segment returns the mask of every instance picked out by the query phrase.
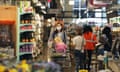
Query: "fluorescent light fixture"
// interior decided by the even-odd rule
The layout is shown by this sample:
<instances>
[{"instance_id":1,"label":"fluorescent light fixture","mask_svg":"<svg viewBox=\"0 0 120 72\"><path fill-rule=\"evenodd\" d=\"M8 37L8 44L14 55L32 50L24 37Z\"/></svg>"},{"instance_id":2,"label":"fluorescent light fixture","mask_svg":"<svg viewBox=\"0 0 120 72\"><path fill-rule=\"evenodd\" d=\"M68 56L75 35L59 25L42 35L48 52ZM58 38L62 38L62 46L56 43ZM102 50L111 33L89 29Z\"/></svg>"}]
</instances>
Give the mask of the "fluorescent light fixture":
<instances>
[{"instance_id":1,"label":"fluorescent light fixture","mask_svg":"<svg viewBox=\"0 0 120 72\"><path fill-rule=\"evenodd\" d=\"M37 0L31 0L34 2L32 3L37 3L39 1Z\"/></svg>"},{"instance_id":2,"label":"fluorescent light fixture","mask_svg":"<svg viewBox=\"0 0 120 72\"><path fill-rule=\"evenodd\" d=\"M47 7L43 5L42 4L41 9L45 9Z\"/></svg>"},{"instance_id":3,"label":"fluorescent light fixture","mask_svg":"<svg viewBox=\"0 0 120 72\"><path fill-rule=\"evenodd\" d=\"M43 13L46 14L46 11L42 10Z\"/></svg>"},{"instance_id":4,"label":"fluorescent light fixture","mask_svg":"<svg viewBox=\"0 0 120 72\"><path fill-rule=\"evenodd\" d=\"M109 14L113 12L112 10L110 11L108 11L107 14Z\"/></svg>"},{"instance_id":5,"label":"fluorescent light fixture","mask_svg":"<svg viewBox=\"0 0 120 72\"><path fill-rule=\"evenodd\" d=\"M94 0L93 3L96 4L101 5L112 4L112 1L110 0Z\"/></svg>"},{"instance_id":6,"label":"fluorescent light fixture","mask_svg":"<svg viewBox=\"0 0 120 72\"><path fill-rule=\"evenodd\" d=\"M60 3L63 9L64 9L64 0L60 0Z\"/></svg>"},{"instance_id":7,"label":"fluorescent light fixture","mask_svg":"<svg viewBox=\"0 0 120 72\"><path fill-rule=\"evenodd\" d=\"M74 5L74 0L69 0L69 5Z\"/></svg>"},{"instance_id":8,"label":"fluorescent light fixture","mask_svg":"<svg viewBox=\"0 0 120 72\"><path fill-rule=\"evenodd\" d=\"M49 22L51 22L51 19L46 20Z\"/></svg>"},{"instance_id":9,"label":"fluorescent light fixture","mask_svg":"<svg viewBox=\"0 0 120 72\"><path fill-rule=\"evenodd\" d=\"M39 6L43 5L42 4L40 1L35 5Z\"/></svg>"}]
</instances>

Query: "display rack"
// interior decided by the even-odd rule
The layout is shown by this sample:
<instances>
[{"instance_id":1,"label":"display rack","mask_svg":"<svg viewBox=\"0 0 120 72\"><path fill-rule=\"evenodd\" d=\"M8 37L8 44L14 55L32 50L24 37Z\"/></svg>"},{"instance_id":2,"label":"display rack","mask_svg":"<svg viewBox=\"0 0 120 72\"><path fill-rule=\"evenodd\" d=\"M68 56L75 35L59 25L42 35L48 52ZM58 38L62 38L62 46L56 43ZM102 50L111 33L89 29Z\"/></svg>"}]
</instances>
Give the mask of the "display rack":
<instances>
[{"instance_id":1,"label":"display rack","mask_svg":"<svg viewBox=\"0 0 120 72\"><path fill-rule=\"evenodd\" d=\"M43 16L39 15L40 14L35 13L35 26L36 24L35 32L36 46L33 56L34 57L39 56L40 57L41 56L42 58L43 52L42 54L43 50L43 40L42 42L43 36L42 37L43 33L43 27L42 27L44 23L44 19Z\"/></svg>"},{"instance_id":2,"label":"display rack","mask_svg":"<svg viewBox=\"0 0 120 72\"><path fill-rule=\"evenodd\" d=\"M18 41L17 52L17 61L19 61L25 59L27 60L32 59L33 52L36 46L35 37L35 24L33 23L34 19L34 13L32 12L28 12L20 13L18 10L19 15L18 20L19 21L18 26L18 35L17 33L18 37Z\"/></svg>"}]
</instances>

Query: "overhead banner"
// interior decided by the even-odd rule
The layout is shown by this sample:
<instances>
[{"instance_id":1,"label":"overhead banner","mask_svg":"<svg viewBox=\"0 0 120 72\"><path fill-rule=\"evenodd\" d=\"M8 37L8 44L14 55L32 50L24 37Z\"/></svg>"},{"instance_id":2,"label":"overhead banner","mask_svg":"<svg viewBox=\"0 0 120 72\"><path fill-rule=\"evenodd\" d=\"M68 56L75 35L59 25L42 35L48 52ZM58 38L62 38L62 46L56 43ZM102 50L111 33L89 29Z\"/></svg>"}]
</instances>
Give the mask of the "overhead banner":
<instances>
[{"instance_id":1,"label":"overhead banner","mask_svg":"<svg viewBox=\"0 0 120 72\"><path fill-rule=\"evenodd\" d=\"M92 5L99 6L107 6L108 4L112 4L112 0L90 0L90 2Z\"/></svg>"},{"instance_id":2,"label":"overhead banner","mask_svg":"<svg viewBox=\"0 0 120 72\"><path fill-rule=\"evenodd\" d=\"M32 12L33 10L31 4L31 2L29 1L20 1L20 13Z\"/></svg>"},{"instance_id":3,"label":"overhead banner","mask_svg":"<svg viewBox=\"0 0 120 72\"><path fill-rule=\"evenodd\" d=\"M89 0L88 3L88 8L98 8L106 6L110 4L112 4L112 0Z\"/></svg>"}]
</instances>

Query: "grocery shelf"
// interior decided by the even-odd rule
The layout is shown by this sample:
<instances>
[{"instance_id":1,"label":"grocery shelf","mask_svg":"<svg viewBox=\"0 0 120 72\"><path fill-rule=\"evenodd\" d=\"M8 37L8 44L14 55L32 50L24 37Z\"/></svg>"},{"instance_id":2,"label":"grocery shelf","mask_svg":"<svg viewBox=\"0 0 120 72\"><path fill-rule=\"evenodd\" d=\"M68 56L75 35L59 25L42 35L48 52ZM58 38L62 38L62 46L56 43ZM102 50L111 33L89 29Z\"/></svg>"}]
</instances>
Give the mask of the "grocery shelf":
<instances>
[{"instance_id":1,"label":"grocery shelf","mask_svg":"<svg viewBox=\"0 0 120 72\"><path fill-rule=\"evenodd\" d=\"M24 32L31 31L35 31L35 29L27 29L25 30L20 30L20 32Z\"/></svg>"},{"instance_id":2,"label":"grocery shelf","mask_svg":"<svg viewBox=\"0 0 120 72\"><path fill-rule=\"evenodd\" d=\"M20 45L29 44L35 44L35 42L21 42Z\"/></svg>"},{"instance_id":3,"label":"grocery shelf","mask_svg":"<svg viewBox=\"0 0 120 72\"><path fill-rule=\"evenodd\" d=\"M21 52L20 55L28 54L32 54L34 52Z\"/></svg>"},{"instance_id":4,"label":"grocery shelf","mask_svg":"<svg viewBox=\"0 0 120 72\"><path fill-rule=\"evenodd\" d=\"M20 26L32 25L33 25L35 24L27 23L29 24L25 23L27 24L20 24Z\"/></svg>"},{"instance_id":5,"label":"grocery shelf","mask_svg":"<svg viewBox=\"0 0 120 72\"><path fill-rule=\"evenodd\" d=\"M31 13L32 14L34 12L22 12L24 13L20 13L20 15L26 14L30 14Z\"/></svg>"}]
</instances>

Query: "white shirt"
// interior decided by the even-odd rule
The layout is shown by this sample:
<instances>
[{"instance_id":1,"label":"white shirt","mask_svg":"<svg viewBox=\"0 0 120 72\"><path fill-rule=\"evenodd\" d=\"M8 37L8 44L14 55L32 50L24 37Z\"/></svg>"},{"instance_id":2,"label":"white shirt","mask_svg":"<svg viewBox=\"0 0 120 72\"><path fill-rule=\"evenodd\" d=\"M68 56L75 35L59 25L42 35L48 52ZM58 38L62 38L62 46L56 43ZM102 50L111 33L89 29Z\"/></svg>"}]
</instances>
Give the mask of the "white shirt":
<instances>
[{"instance_id":1,"label":"white shirt","mask_svg":"<svg viewBox=\"0 0 120 72\"><path fill-rule=\"evenodd\" d=\"M76 36L72 39L74 46L75 44L75 49L77 50L81 50L82 48L85 44L85 39L81 36Z\"/></svg>"}]
</instances>

